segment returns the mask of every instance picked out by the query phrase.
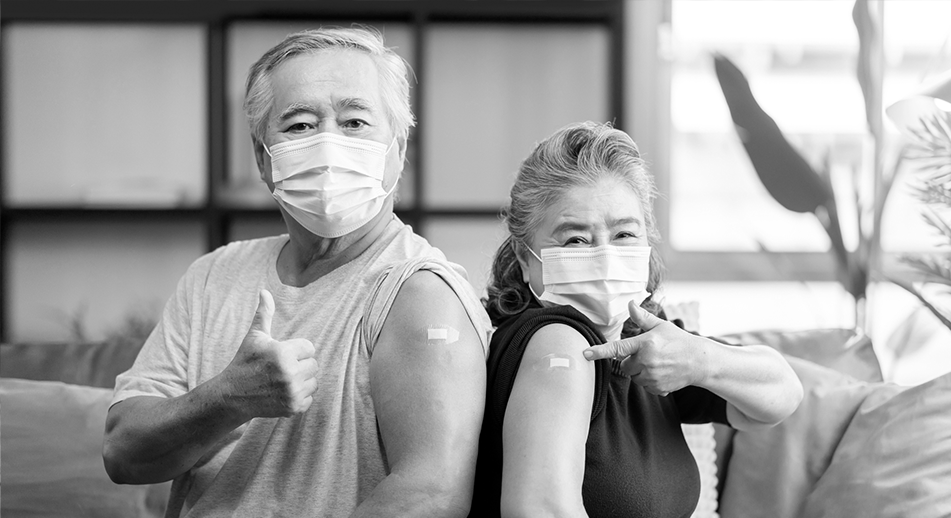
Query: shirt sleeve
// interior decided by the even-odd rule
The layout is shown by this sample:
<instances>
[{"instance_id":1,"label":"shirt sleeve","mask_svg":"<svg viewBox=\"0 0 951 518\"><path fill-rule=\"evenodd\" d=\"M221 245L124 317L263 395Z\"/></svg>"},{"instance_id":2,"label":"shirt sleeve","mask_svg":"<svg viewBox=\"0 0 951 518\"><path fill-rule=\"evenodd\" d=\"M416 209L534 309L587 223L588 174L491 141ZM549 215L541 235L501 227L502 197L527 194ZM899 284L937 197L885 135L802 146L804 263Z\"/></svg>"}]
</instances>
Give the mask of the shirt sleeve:
<instances>
[{"instance_id":1,"label":"shirt sleeve","mask_svg":"<svg viewBox=\"0 0 951 518\"><path fill-rule=\"evenodd\" d=\"M489 339L491 324L487 314L466 277L465 270L453 263L429 257L419 257L407 260L394 266L378 281L364 316L364 339L371 356L388 314L403 283L415 272L425 270L434 273L446 282L459 299L480 339L484 355L488 357Z\"/></svg>"},{"instance_id":2,"label":"shirt sleeve","mask_svg":"<svg viewBox=\"0 0 951 518\"><path fill-rule=\"evenodd\" d=\"M571 327L585 338L591 346L605 343L603 337L594 327L587 318L570 306L557 306L544 308L534 304L520 315L502 323L493 335L493 341L487 366L487 385L489 390L485 415L485 419L493 419L499 428L503 420L508 401L514 386L523 355L532 336L543 327L553 324L561 324ZM590 418L592 422L605 408L608 397L612 364L612 360L596 360L595 365L595 379L594 396Z\"/></svg>"},{"instance_id":3,"label":"shirt sleeve","mask_svg":"<svg viewBox=\"0 0 951 518\"><path fill-rule=\"evenodd\" d=\"M196 313L195 301L201 301L201 292L207 279L211 258L210 254L201 258L191 265L186 273L179 281L173 294L165 305L161 318L147 339L131 368L117 377L113 398L110 406L134 396L152 396L170 398L185 394L188 390L189 345L193 317Z\"/></svg>"}]
</instances>

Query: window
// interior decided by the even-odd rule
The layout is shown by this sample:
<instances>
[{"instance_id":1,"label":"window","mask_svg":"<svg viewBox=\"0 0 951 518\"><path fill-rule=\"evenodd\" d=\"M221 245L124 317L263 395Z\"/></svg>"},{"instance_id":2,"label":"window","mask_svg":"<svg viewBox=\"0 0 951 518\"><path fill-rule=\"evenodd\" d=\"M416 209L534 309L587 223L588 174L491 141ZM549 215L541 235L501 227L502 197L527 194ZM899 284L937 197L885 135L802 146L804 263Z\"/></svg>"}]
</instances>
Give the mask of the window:
<instances>
[{"instance_id":1,"label":"window","mask_svg":"<svg viewBox=\"0 0 951 518\"><path fill-rule=\"evenodd\" d=\"M669 70L669 131L659 161L666 166L657 171L670 196L666 211L658 216L667 229L667 256L673 280L667 290L669 301L700 300L701 312L712 315L704 332L723 332L737 327L720 327L725 308L745 316L746 326L769 327L769 322L785 327L852 326L852 313L832 309L851 300L835 280L835 267L827 235L813 215L789 213L774 200L761 184L738 137L713 68L713 52L723 53L743 71L759 104L774 119L792 144L818 170L828 170L835 188L846 248L854 249L858 241L855 193L856 178L868 185L871 151L862 92L855 73L860 42L852 19L853 0L752 2L739 0L668 1L667 25L661 24L658 46L660 70ZM951 68L951 30L945 20L951 19L951 3L914 0L884 3L884 107L913 92L922 79ZM919 216L920 204L910 194L908 169L901 169L882 216L882 243L888 265L897 252L931 250L935 241ZM917 303L898 289L873 285L871 292L888 294L874 301L873 342L883 344L896 321L878 325L895 314L903 318ZM896 153L901 138L887 120L886 168ZM764 307L783 318L758 317Z\"/></svg>"},{"instance_id":2,"label":"window","mask_svg":"<svg viewBox=\"0 0 951 518\"><path fill-rule=\"evenodd\" d=\"M713 69L712 52L725 54L744 72L760 105L775 120L792 144L816 169L828 171L836 189L847 247L854 249L857 239L853 193L855 176L868 175L870 150L862 92L855 74L859 40L852 19L852 1L750 2L732 0L695 2L673 0L671 10L670 245L681 251L754 252L823 252L829 249L829 240L813 215L789 213L773 200L760 183L736 133ZM923 76L951 67L951 53L946 50L949 31L940 21L951 17L951 6L914 2L885 2L885 105L910 93ZM930 248L926 227L915 214L916 205L900 177L885 212L883 240L886 250L913 251ZM896 154L898 134L889 126L889 153Z\"/></svg>"}]
</instances>

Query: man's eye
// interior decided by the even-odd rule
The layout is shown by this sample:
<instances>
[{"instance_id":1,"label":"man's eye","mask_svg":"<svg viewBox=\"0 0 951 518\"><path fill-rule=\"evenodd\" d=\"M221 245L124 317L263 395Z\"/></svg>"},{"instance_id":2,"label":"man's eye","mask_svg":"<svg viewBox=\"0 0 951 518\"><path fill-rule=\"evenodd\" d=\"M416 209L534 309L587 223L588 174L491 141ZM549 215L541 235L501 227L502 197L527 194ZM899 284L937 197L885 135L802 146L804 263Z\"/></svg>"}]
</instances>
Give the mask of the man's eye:
<instances>
[{"instance_id":1,"label":"man's eye","mask_svg":"<svg viewBox=\"0 0 951 518\"><path fill-rule=\"evenodd\" d=\"M369 125L366 121L359 119L350 119L345 122L343 126L349 129L360 129Z\"/></svg>"}]
</instances>

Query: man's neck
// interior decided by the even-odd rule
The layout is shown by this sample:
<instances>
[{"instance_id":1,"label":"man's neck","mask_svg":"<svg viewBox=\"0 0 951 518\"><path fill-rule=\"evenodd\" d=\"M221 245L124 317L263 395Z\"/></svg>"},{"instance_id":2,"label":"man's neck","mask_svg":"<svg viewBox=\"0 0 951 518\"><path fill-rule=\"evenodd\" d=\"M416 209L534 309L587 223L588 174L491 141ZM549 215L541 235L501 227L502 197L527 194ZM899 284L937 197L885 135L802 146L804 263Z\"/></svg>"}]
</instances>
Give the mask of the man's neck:
<instances>
[{"instance_id":1,"label":"man's neck","mask_svg":"<svg viewBox=\"0 0 951 518\"><path fill-rule=\"evenodd\" d=\"M388 202L379 213L369 222L353 232L337 238L325 238L312 234L287 215L285 217L290 239L278 256L277 265L278 276L282 283L289 286L302 287L307 285L353 260L367 249L377 240L392 217L392 203Z\"/></svg>"}]
</instances>

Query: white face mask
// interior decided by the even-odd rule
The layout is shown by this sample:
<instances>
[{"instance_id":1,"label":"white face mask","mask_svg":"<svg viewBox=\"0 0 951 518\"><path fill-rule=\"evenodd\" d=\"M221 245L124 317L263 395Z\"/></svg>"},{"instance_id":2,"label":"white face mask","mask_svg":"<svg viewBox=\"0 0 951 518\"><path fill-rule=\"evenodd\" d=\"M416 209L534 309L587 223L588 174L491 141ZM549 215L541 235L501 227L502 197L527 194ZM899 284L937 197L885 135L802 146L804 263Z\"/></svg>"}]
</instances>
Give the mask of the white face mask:
<instances>
[{"instance_id":1,"label":"white face mask","mask_svg":"<svg viewBox=\"0 0 951 518\"><path fill-rule=\"evenodd\" d=\"M618 339L625 320L629 317L628 304L632 300L639 305L651 294L646 291L649 272L651 246L623 246L603 245L590 248L547 248L542 250L539 258L529 246L529 251L542 262L544 292L536 298L556 304L572 306L591 320L608 340Z\"/></svg>"},{"instance_id":2,"label":"white face mask","mask_svg":"<svg viewBox=\"0 0 951 518\"><path fill-rule=\"evenodd\" d=\"M284 210L309 231L321 237L334 238L350 233L368 222L379 213L387 196L394 190L396 181L388 192L383 189L382 184L388 153L394 146L396 139L388 146L372 141L323 132L306 138L277 144L266 150L271 157L272 180L274 185L273 196Z\"/></svg>"}]
</instances>

